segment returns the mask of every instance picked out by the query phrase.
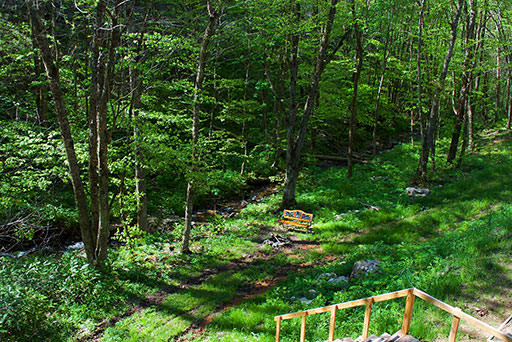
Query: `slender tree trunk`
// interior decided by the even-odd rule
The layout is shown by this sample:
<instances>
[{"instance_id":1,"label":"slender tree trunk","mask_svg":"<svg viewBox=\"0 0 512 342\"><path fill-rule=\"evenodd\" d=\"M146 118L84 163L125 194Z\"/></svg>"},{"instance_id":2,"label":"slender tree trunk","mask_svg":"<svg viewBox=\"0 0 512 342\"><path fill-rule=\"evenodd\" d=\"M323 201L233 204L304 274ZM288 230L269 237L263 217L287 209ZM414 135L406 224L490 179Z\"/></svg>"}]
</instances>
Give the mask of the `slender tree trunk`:
<instances>
[{"instance_id":1,"label":"slender tree trunk","mask_svg":"<svg viewBox=\"0 0 512 342\"><path fill-rule=\"evenodd\" d=\"M89 221L86 196L80 177L80 170L77 162L59 78L59 72L56 66L55 57L51 52L44 28L37 10L37 1L34 0L30 8L34 34L41 52L55 102L59 124L61 128L71 175L73 188L79 214L79 223L86 252L90 264L101 267L105 259L109 232L109 218L108 183L109 176L108 161L107 106L110 95L116 58L115 54L120 38L120 31L117 23L118 11L121 0L117 0L111 13L112 26L107 30L105 30L106 1L99 1L97 5L96 18L96 29L93 40L93 57L97 57L92 69L91 90L91 100L94 106L90 107L89 116L90 137L96 138L90 140L91 147L89 159L93 161L94 170L92 180L97 184L90 187L97 193L91 192L91 206L97 205L91 208L93 222ZM104 35L106 31L110 32L108 38Z\"/></svg>"},{"instance_id":2,"label":"slender tree trunk","mask_svg":"<svg viewBox=\"0 0 512 342\"><path fill-rule=\"evenodd\" d=\"M474 139L474 127L473 112L472 95L468 93L467 104L467 119L466 117L467 123L467 142L466 146L468 146L470 151L474 151L475 144Z\"/></svg>"},{"instance_id":3,"label":"slender tree trunk","mask_svg":"<svg viewBox=\"0 0 512 342\"><path fill-rule=\"evenodd\" d=\"M510 82L510 77L511 79L512 75L509 74L509 104L507 114L507 120L506 129L509 130L511 129L512 113L512 82Z\"/></svg>"},{"instance_id":4,"label":"slender tree trunk","mask_svg":"<svg viewBox=\"0 0 512 342\"><path fill-rule=\"evenodd\" d=\"M242 132L243 154L243 159L241 167L240 174L242 177L244 174L248 156L248 143L245 135L247 118L247 91L249 79L249 75L251 59L251 43L249 38L247 42L248 48L248 54L246 66L244 83L243 102L244 100L243 109L243 116L244 116L242 124Z\"/></svg>"},{"instance_id":5,"label":"slender tree trunk","mask_svg":"<svg viewBox=\"0 0 512 342\"><path fill-rule=\"evenodd\" d=\"M147 209L147 192L145 170L144 154L142 150L140 132L140 121L139 110L141 106L141 98L143 90L143 80L140 75L139 71L135 68L130 68L130 87L132 96L129 110L133 125L134 161L135 190L136 196L137 227L142 231L149 231ZM145 40L144 38L147 19L150 9L148 6L142 26L136 48L137 54L134 63L139 64L145 45ZM131 30L134 34L136 31L135 27L130 27ZM132 3L131 11L133 16L134 6Z\"/></svg>"},{"instance_id":6,"label":"slender tree trunk","mask_svg":"<svg viewBox=\"0 0 512 342\"><path fill-rule=\"evenodd\" d=\"M388 13L388 22L386 32L386 39L383 54L382 66L381 75L378 87L377 93L375 110L374 117L374 121L372 133L372 153L374 157L376 154L377 137L376 133L378 124L381 94L385 76L388 56L388 52L390 29L390 18Z\"/></svg>"},{"instance_id":7,"label":"slender tree trunk","mask_svg":"<svg viewBox=\"0 0 512 342\"><path fill-rule=\"evenodd\" d=\"M417 0L420 7L418 21L418 35L417 58L417 64L416 62L417 70L416 80L417 84L417 111L418 119L420 126L421 145L424 146L426 140L425 136L426 130L426 125L425 120L423 115L422 104L422 79L421 60L423 39L422 36L424 24L424 13L426 2L426 0ZM422 149L422 153L419 160L428 160L428 155L428 150ZM426 172L426 162L425 164L425 174ZM423 162L422 164L422 171L423 169ZM425 158L424 153L427 157ZM412 127L412 120L411 125Z\"/></svg>"},{"instance_id":8,"label":"slender tree trunk","mask_svg":"<svg viewBox=\"0 0 512 342\"><path fill-rule=\"evenodd\" d=\"M469 141L469 124L468 120L469 116L469 97L467 97L464 112L463 126L462 137L462 142L457 162L457 167L460 167L462 163L464 155L467 149Z\"/></svg>"},{"instance_id":9,"label":"slender tree trunk","mask_svg":"<svg viewBox=\"0 0 512 342\"><path fill-rule=\"evenodd\" d=\"M502 32L501 17L501 13L499 13L499 6L496 16L496 34L498 42L496 49L496 77L495 100L495 105L494 122L497 122L499 117L499 113L501 109L501 78L502 74L501 63L501 55L502 51L500 41L501 43Z\"/></svg>"},{"instance_id":10,"label":"slender tree trunk","mask_svg":"<svg viewBox=\"0 0 512 342\"><path fill-rule=\"evenodd\" d=\"M291 38L291 47L290 49L291 57L289 65L290 71L289 94L289 110L287 124L287 139L286 162L286 174L285 183L283 189L283 196L282 207L291 207L296 204L295 195L296 184L299 172L299 157L296 151L295 134L297 115L297 104L296 106L297 91L298 55L299 36L297 32L293 32ZM300 8L298 3L295 3L295 14L297 25L300 21Z\"/></svg>"},{"instance_id":11,"label":"slender tree trunk","mask_svg":"<svg viewBox=\"0 0 512 342\"><path fill-rule=\"evenodd\" d=\"M462 79L461 88L459 96L459 102L457 108L457 112L454 130L447 158L447 162L451 163L455 159L462 126L466 117L466 111L467 95L470 87L472 74L471 69L471 63L473 55L473 48L475 27L476 15L476 0L470 0L469 5L470 7L469 12L466 16L466 27L465 40L464 55ZM466 8L466 14L468 11Z\"/></svg>"},{"instance_id":12,"label":"slender tree trunk","mask_svg":"<svg viewBox=\"0 0 512 342\"><path fill-rule=\"evenodd\" d=\"M357 99L358 85L360 77L362 67L363 63L363 49L361 39L362 33L360 29L356 19L355 8L355 3L353 0L352 6L354 25L354 30L356 41L356 56L357 64L355 73L353 75L353 93L351 105L351 111L349 125L349 134L348 157L348 169L347 176L351 177L353 173L353 155L354 139L356 131L356 127L357 123L356 121L357 111Z\"/></svg>"},{"instance_id":13,"label":"slender tree trunk","mask_svg":"<svg viewBox=\"0 0 512 342\"><path fill-rule=\"evenodd\" d=\"M210 40L214 33L215 29L215 24L219 14L219 12L213 9L210 0L207 0L207 5L209 17L209 21L204 32L199 55L199 59L195 82L193 100L193 114L192 137L192 175L191 175L187 185L186 203L185 214L185 227L183 235L181 252L186 254L190 253L189 245L194 197L194 173L196 170L196 163L198 159L197 152L197 144L199 136L199 116L200 104L199 93L202 88L207 57L207 51Z\"/></svg>"},{"instance_id":14,"label":"slender tree trunk","mask_svg":"<svg viewBox=\"0 0 512 342\"><path fill-rule=\"evenodd\" d=\"M36 106L37 115L39 124L46 126L48 119L48 112L47 91L47 87L44 85L36 85L33 90ZM36 80L38 80L44 72L44 67L41 58L37 52L34 52L33 56L34 66L34 75ZM32 31L32 45L35 51L38 45L33 33Z\"/></svg>"},{"instance_id":15,"label":"slender tree trunk","mask_svg":"<svg viewBox=\"0 0 512 342\"><path fill-rule=\"evenodd\" d=\"M276 168L281 152L280 142L281 140L281 130L283 118L283 114L285 110L283 103L283 99L281 95L284 92L282 88L282 82L277 83L280 85L279 90L275 87L271 79L267 64L264 64L264 72L268 83L272 93L274 97L274 113L278 112L275 128L275 132L272 143L274 152L274 159L271 168ZM281 68L280 77L282 81L285 77L285 67L284 63L281 63Z\"/></svg>"},{"instance_id":16,"label":"slender tree trunk","mask_svg":"<svg viewBox=\"0 0 512 342\"><path fill-rule=\"evenodd\" d=\"M147 208L147 203L146 184L144 163L142 150L141 149L139 107L140 109L140 101L142 93L142 81L136 69L132 68L130 70L130 81L132 97L129 110L133 125L134 162L135 190L136 198L137 224L139 229L143 231L148 231Z\"/></svg>"},{"instance_id":17,"label":"slender tree trunk","mask_svg":"<svg viewBox=\"0 0 512 342\"><path fill-rule=\"evenodd\" d=\"M59 71L56 65L53 54L50 49L46 30L43 26L37 6L37 1L33 0L29 5L29 9L31 17L33 35L40 50L47 77L50 83L50 88L54 99L57 118L59 125L65 148L74 196L78 212L78 217L81 235L88 260L91 265L95 263L94 251L93 237L89 221L86 197L82 182L80 176L80 170L77 159L67 113L65 106L60 80Z\"/></svg>"},{"instance_id":18,"label":"slender tree trunk","mask_svg":"<svg viewBox=\"0 0 512 342\"><path fill-rule=\"evenodd\" d=\"M439 115L440 105L439 107L440 97L443 90L450 62L453 55L453 50L457 35L457 29L464 0L459 0L457 9L451 24L451 36L441 72L437 84L432 101L430 112L426 126L425 137L422 137L422 147L420 157L420 163L418 169L418 178L425 181L427 177L427 166L429 158L429 152L431 152L432 161L434 164L435 142L435 135L438 125L437 123Z\"/></svg>"},{"instance_id":19,"label":"slender tree trunk","mask_svg":"<svg viewBox=\"0 0 512 342\"><path fill-rule=\"evenodd\" d=\"M336 12L336 6L339 0L331 0L331 3L325 27L322 31L320 46L310 84L305 105L300 120L298 124L296 100L298 64L298 56L299 32L292 33L291 44L290 79L290 91L289 112L287 132L286 171L285 185L284 183L282 207L291 207L296 204L295 191L299 169L299 163L305 138L307 131L309 119L314 109L316 95L318 91L319 82L323 71L341 45L348 35L348 32L339 40L332 52L328 56L327 51L329 45L331 32ZM298 25L300 19L300 5L295 1L295 17Z\"/></svg>"}]
</instances>

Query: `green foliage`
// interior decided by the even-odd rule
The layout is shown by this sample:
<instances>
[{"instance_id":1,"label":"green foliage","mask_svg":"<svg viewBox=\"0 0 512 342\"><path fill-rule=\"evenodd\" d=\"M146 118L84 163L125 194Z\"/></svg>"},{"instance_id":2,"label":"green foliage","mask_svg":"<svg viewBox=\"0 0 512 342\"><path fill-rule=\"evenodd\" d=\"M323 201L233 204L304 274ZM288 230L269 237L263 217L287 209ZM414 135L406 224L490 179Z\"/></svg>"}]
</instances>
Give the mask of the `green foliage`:
<instances>
[{"instance_id":1,"label":"green foliage","mask_svg":"<svg viewBox=\"0 0 512 342\"><path fill-rule=\"evenodd\" d=\"M18 237L31 237L35 226L44 226L50 223L63 226L72 226L76 221L76 215L73 209L74 204L67 173L64 154L59 133L52 129L45 129L37 125L30 123L6 121L0 121L0 194L0 222L8 223L22 217L22 224L13 226Z\"/></svg>"},{"instance_id":2,"label":"green foliage","mask_svg":"<svg viewBox=\"0 0 512 342\"><path fill-rule=\"evenodd\" d=\"M112 305L122 298L113 281L92 268L80 257L74 252L68 252L60 256L40 255L15 259L7 257L1 257L0 270L0 305L3 309L0 318L0 336L2 340L11 341L23 341L44 340L55 341L62 340L74 332L77 326L73 320L98 319L113 310Z\"/></svg>"}]
</instances>

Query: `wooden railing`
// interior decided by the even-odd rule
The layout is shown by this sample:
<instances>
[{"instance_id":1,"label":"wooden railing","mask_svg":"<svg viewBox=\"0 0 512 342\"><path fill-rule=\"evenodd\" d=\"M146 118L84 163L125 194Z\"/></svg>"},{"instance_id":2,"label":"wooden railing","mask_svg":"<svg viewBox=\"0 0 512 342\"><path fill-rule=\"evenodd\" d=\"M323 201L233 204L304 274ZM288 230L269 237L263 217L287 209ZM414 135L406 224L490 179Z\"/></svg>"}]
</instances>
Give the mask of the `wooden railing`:
<instances>
[{"instance_id":1,"label":"wooden railing","mask_svg":"<svg viewBox=\"0 0 512 342\"><path fill-rule=\"evenodd\" d=\"M273 317L276 322L276 342L280 342L281 326L281 321L301 317L300 342L305 342L306 326L306 318L311 315L330 312L330 320L328 341L334 341L334 336L336 313L339 310L362 306L366 306L364 321L362 339L368 338L371 313L373 303L381 302L404 297L407 297L406 302L404 316L400 333L405 336L409 332L415 298L417 297L451 314L453 318L448 341L455 342L459 326L460 320L464 320L475 327L485 331L490 334L499 338L506 342L512 342L512 335L503 332L477 319L457 308L451 306L437 299L422 291L415 288L411 288L385 294L333 305L287 314L277 316Z\"/></svg>"}]
</instances>

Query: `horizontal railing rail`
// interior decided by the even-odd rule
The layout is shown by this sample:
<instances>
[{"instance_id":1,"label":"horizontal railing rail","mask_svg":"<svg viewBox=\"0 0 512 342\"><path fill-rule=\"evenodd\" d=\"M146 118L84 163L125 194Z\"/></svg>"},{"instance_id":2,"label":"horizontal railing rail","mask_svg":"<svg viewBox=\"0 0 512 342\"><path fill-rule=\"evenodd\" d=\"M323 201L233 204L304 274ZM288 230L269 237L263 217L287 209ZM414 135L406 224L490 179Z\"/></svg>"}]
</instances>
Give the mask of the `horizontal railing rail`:
<instances>
[{"instance_id":1,"label":"horizontal railing rail","mask_svg":"<svg viewBox=\"0 0 512 342\"><path fill-rule=\"evenodd\" d=\"M329 336L327 341L333 341L336 316L336 312L339 310L362 306L366 306L364 321L362 339L368 338L371 313L373 303L381 302L399 298L407 297L406 302L404 316L400 333L402 335L408 334L410 328L415 296L431 304L452 315L452 324L448 341L455 342L460 322L461 319L482 330L507 342L512 342L512 335L507 334L464 312L460 309L452 306L416 288L412 288L375 296L313 309L292 313L275 316L276 326L276 342L280 342L281 326L281 321L301 317L300 342L305 342L306 326L306 320L307 316L330 312Z\"/></svg>"}]
</instances>

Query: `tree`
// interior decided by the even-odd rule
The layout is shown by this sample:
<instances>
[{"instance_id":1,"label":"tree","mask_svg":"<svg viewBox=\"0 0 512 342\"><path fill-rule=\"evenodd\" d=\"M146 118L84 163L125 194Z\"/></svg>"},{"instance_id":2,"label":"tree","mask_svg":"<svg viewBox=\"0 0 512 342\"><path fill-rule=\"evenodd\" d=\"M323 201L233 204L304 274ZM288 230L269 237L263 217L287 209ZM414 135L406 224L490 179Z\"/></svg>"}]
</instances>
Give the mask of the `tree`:
<instances>
[{"instance_id":1,"label":"tree","mask_svg":"<svg viewBox=\"0 0 512 342\"><path fill-rule=\"evenodd\" d=\"M194 197L194 174L197 170L195 163L196 163L198 158L197 151L197 146L199 135L199 129L200 93L203 85L205 70L207 59L207 51L211 38L215 31L215 24L220 13L219 8L215 9L212 5L210 0L207 0L207 9L209 17L208 23L204 32L199 54L199 58L194 87L193 104L192 142L192 174L188 180L185 213L185 227L182 242L182 253L190 253L189 245Z\"/></svg>"},{"instance_id":2,"label":"tree","mask_svg":"<svg viewBox=\"0 0 512 342\"><path fill-rule=\"evenodd\" d=\"M451 162L455 159L459 141L462 126L467 124L467 96L472 83L473 73L471 68L473 55L474 44L475 24L477 15L476 0L469 0L469 9L465 5L466 18L464 48L464 56L462 78L461 87L458 99L458 103L454 110L456 114L455 123L449 150L447 157L447 162ZM464 143L462 149L465 150Z\"/></svg>"},{"instance_id":3,"label":"tree","mask_svg":"<svg viewBox=\"0 0 512 342\"><path fill-rule=\"evenodd\" d=\"M54 100L60 129L64 143L78 212L80 229L82 238L89 263L94 266L101 267L106 255L110 227L108 149L107 118L107 105L110 96L116 58L116 49L119 43L121 33L117 20L121 1L117 1L113 7L110 26L106 26L106 18L107 5L106 1L100 0L96 8L96 22L92 46L90 103L88 116L89 126L89 179L91 210L91 217L89 217L89 210L83 184L80 176L81 171L77 161L76 153L63 94L59 71L54 54L52 54L45 27L42 22L37 0L31 0L28 4L34 38L40 50L47 77L50 83L50 87Z\"/></svg>"},{"instance_id":4,"label":"tree","mask_svg":"<svg viewBox=\"0 0 512 342\"><path fill-rule=\"evenodd\" d=\"M290 43L290 57L289 68L290 72L289 93L289 108L287 122L287 133L286 138L287 142L286 159L286 176L283 191L282 207L290 207L294 206L296 202L295 195L296 184L300 169L299 164L310 118L315 106L315 101L321 76L325 68L337 52L348 35L349 30L340 38L330 53L328 53L331 37L331 33L336 13L336 7L339 0L331 0L326 21L322 26L321 30L320 46L317 54L313 72L312 71L310 85L307 91L307 96L301 118L297 116L297 76L299 67L298 56L298 51L300 38L298 30L291 34ZM293 2L293 12L295 20L294 25L299 25L302 15L299 2Z\"/></svg>"},{"instance_id":5,"label":"tree","mask_svg":"<svg viewBox=\"0 0 512 342\"><path fill-rule=\"evenodd\" d=\"M459 0L456 9L452 22L450 24L450 38L442 69L434 91L429 116L420 123L422 126L421 133L425 136L422 136L422 141L418 171L418 177L423 180L425 180L427 176L427 167L430 153L432 150L432 158L434 158L435 137L434 136L437 126L439 108L440 96L443 90L450 62L453 55L453 50L457 35L457 29L459 20L463 5L463 0Z\"/></svg>"},{"instance_id":6,"label":"tree","mask_svg":"<svg viewBox=\"0 0 512 342\"><path fill-rule=\"evenodd\" d=\"M353 75L353 92L350 110L349 131L348 160L348 169L347 176L350 177L352 176L353 168L353 159L354 137L356 129L357 102L357 98L359 81L363 64L363 50L361 38L362 32L357 21L356 17L355 0L352 0L353 29L355 35L356 53L356 59L357 63L355 71Z\"/></svg>"}]
</instances>

